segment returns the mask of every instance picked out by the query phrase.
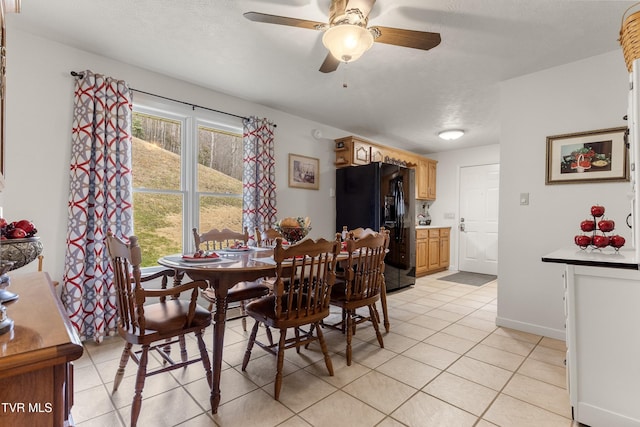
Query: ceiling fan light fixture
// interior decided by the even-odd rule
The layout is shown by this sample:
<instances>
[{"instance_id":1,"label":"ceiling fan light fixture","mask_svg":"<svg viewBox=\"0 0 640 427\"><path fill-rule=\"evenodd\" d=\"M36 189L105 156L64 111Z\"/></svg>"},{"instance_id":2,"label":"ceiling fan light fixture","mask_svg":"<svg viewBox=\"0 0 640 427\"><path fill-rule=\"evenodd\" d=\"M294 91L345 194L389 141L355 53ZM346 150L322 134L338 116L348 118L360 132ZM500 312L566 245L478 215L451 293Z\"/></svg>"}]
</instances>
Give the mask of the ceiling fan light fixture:
<instances>
[{"instance_id":1,"label":"ceiling fan light fixture","mask_svg":"<svg viewBox=\"0 0 640 427\"><path fill-rule=\"evenodd\" d=\"M462 130L457 129L453 130L446 130L439 133L438 135L441 139L448 140L448 141L455 140L463 136L464 135L464 131Z\"/></svg>"},{"instance_id":2,"label":"ceiling fan light fixture","mask_svg":"<svg viewBox=\"0 0 640 427\"><path fill-rule=\"evenodd\" d=\"M322 40L324 45L337 60L344 62L351 62L356 60L373 45L374 37L366 28L358 25L348 24L339 24L331 27L325 31Z\"/></svg>"}]
</instances>

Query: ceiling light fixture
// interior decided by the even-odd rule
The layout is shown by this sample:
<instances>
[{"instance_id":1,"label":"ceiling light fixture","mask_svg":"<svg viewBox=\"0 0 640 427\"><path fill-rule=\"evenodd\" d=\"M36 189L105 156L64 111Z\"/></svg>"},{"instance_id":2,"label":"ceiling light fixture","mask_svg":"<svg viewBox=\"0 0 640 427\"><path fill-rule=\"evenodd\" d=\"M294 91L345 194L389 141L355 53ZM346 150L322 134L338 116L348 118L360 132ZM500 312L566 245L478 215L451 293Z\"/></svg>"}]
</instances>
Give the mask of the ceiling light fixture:
<instances>
[{"instance_id":1,"label":"ceiling light fixture","mask_svg":"<svg viewBox=\"0 0 640 427\"><path fill-rule=\"evenodd\" d=\"M461 130L447 130L439 133L438 136L442 139L450 141L451 140L455 140L463 136L465 131Z\"/></svg>"},{"instance_id":2,"label":"ceiling light fixture","mask_svg":"<svg viewBox=\"0 0 640 427\"><path fill-rule=\"evenodd\" d=\"M344 62L351 62L356 60L373 45L374 38L370 31L363 27L358 25L348 24L340 24L331 27L325 31L322 40L323 44L337 60Z\"/></svg>"}]
</instances>

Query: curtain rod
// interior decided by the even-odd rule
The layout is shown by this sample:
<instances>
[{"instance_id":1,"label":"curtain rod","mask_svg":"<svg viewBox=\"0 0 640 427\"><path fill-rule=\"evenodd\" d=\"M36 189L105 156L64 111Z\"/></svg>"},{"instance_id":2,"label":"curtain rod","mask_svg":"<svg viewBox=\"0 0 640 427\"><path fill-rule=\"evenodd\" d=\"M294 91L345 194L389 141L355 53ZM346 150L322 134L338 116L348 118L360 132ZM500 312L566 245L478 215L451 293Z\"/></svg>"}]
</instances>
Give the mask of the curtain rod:
<instances>
[{"instance_id":1,"label":"curtain rod","mask_svg":"<svg viewBox=\"0 0 640 427\"><path fill-rule=\"evenodd\" d=\"M214 109L207 107L201 106L187 102L178 100L160 95L155 94L132 88L130 90L140 93L152 96L174 102L190 106L194 109L197 108L210 111L227 115L243 119L244 120L249 120L249 118L231 113L226 112ZM73 77L82 78L85 76L82 72L71 71L70 73ZM274 128L278 125L273 124Z\"/></svg>"}]
</instances>

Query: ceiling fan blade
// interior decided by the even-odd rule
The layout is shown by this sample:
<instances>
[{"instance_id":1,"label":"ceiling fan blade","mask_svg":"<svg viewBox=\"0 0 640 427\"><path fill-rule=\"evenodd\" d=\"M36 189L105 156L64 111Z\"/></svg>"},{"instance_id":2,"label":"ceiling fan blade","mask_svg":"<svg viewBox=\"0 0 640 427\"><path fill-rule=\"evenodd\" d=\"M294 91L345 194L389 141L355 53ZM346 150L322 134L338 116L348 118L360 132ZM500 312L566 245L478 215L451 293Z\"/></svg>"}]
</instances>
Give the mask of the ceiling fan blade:
<instances>
[{"instance_id":1,"label":"ceiling fan blade","mask_svg":"<svg viewBox=\"0 0 640 427\"><path fill-rule=\"evenodd\" d=\"M440 44L441 38L439 33L426 32L394 28L386 27L376 26L369 29L381 33L374 41L376 42L412 48L424 50L428 50L433 48Z\"/></svg>"},{"instance_id":2,"label":"ceiling fan blade","mask_svg":"<svg viewBox=\"0 0 640 427\"><path fill-rule=\"evenodd\" d=\"M314 21L305 20L261 13L257 12L247 12L242 15L251 21L258 22L282 25L311 29L323 29L326 25L325 23Z\"/></svg>"},{"instance_id":3,"label":"ceiling fan blade","mask_svg":"<svg viewBox=\"0 0 640 427\"><path fill-rule=\"evenodd\" d=\"M320 71L324 73L329 73L334 71L337 69L340 62L330 53L327 53L327 55L319 70Z\"/></svg>"}]
</instances>

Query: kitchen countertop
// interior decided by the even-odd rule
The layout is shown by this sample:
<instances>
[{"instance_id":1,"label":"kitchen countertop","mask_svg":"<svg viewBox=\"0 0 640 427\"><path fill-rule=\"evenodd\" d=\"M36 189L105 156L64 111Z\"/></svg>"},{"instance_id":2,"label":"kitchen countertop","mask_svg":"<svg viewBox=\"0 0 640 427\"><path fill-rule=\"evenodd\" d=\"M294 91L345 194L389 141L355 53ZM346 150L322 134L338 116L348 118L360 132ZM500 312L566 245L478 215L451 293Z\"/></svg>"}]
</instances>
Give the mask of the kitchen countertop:
<instances>
[{"instance_id":1,"label":"kitchen countertop","mask_svg":"<svg viewBox=\"0 0 640 427\"><path fill-rule=\"evenodd\" d=\"M430 225L416 225L415 229L423 229L442 228L451 228L450 226L446 226Z\"/></svg>"},{"instance_id":2,"label":"kitchen countertop","mask_svg":"<svg viewBox=\"0 0 640 427\"><path fill-rule=\"evenodd\" d=\"M638 256L633 248L621 248L618 252L608 247L601 250L595 249L587 249L583 250L575 246L560 249L542 256L542 261L545 262L601 267L639 270Z\"/></svg>"}]
</instances>

